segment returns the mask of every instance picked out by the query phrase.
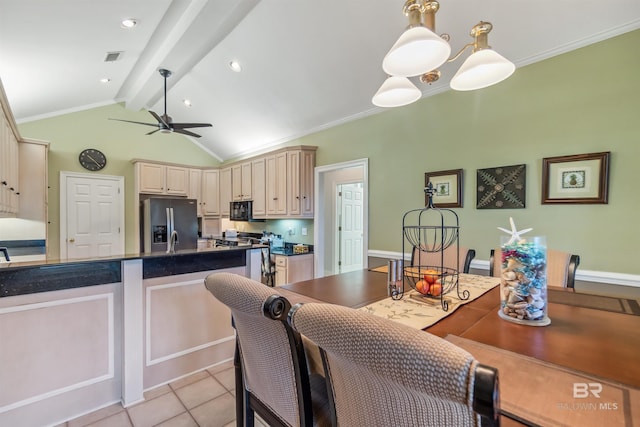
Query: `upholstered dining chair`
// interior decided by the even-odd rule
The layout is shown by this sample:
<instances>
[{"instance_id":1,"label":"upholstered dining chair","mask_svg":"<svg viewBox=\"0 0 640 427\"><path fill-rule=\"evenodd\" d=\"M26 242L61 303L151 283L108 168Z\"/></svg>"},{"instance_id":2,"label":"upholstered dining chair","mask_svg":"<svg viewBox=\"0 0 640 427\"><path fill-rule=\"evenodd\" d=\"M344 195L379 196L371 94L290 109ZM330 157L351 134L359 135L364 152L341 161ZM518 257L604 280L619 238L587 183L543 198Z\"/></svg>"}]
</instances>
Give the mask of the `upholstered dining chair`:
<instances>
[{"instance_id":1,"label":"upholstered dining chair","mask_svg":"<svg viewBox=\"0 0 640 427\"><path fill-rule=\"evenodd\" d=\"M469 273L470 265L475 256L476 252L474 249L470 249L463 247L459 247L459 259L457 259L457 255L454 246L450 246L445 250L442 256L440 252L424 252L415 247L413 249L411 260L411 266L418 266L416 265L436 267L443 263L445 267L456 268L456 263L458 272L465 273Z\"/></svg>"},{"instance_id":2,"label":"upholstered dining chair","mask_svg":"<svg viewBox=\"0 0 640 427\"><path fill-rule=\"evenodd\" d=\"M290 305L287 299L277 294L274 290L254 280L230 273L214 273L205 278L205 285L212 295L230 308L236 333L236 355L239 363L236 367L236 397L237 425L253 426L255 412L271 426L296 426L329 425L330 419L325 379L320 374L309 374L303 344L300 334L291 329L286 320Z\"/></svg>"},{"instance_id":3,"label":"upholstered dining chair","mask_svg":"<svg viewBox=\"0 0 640 427\"><path fill-rule=\"evenodd\" d=\"M334 426L364 427L375 426L458 426L499 425L499 390L497 369L480 364L465 350L427 332L367 313L346 307L328 304L309 303L295 305L289 313L289 324L319 347L327 381Z\"/></svg>"},{"instance_id":4,"label":"upholstered dining chair","mask_svg":"<svg viewBox=\"0 0 640 427\"><path fill-rule=\"evenodd\" d=\"M547 282L548 286L562 287L574 290L576 270L580 262L580 256L566 252L551 249L547 249ZM499 248L490 250L489 273L490 276L497 277L501 276L502 258L501 251Z\"/></svg>"}]
</instances>

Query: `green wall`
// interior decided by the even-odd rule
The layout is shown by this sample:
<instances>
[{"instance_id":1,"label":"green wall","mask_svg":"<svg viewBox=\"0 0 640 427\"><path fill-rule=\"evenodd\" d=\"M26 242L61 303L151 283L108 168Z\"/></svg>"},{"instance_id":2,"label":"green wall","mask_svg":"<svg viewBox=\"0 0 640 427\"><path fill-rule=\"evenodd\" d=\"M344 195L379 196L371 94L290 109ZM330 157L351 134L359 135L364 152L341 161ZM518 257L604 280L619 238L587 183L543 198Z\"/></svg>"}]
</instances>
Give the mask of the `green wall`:
<instances>
[{"instance_id":1,"label":"green wall","mask_svg":"<svg viewBox=\"0 0 640 427\"><path fill-rule=\"evenodd\" d=\"M409 106L393 109L291 141L285 145L318 145L317 166L369 157L369 250L401 251L402 213L423 206L424 172L463 168L464 208L455 209L460 218L462 244L476 249L478 259L488 260L490 249L498 245L501 233L495 227L507 227L511 215L519 228L534 227L533 235L545 235L549 246L579 254L582 260L580 269L640 274L640 264L636 260L636 242L640 240L640 227L637 221L640 199L636 175L640 158L640 110L638 102L640 91L640 56L635 53L640 42L639 30L519 69L511 78L495 86L474 92L447 92L421 100ZM52 141L49 167L50 193L50 245L57 251L59 170L80 170L77 160L78 151L89 146L102 149L110 158L105 174L126 176L127 203L131 203L133 168L129 161L136 157L205 166L218 165L217 161L181 137L157 138L146 137L139 126L107 121L106 117L123 117L130 120L148 121L148 113L128 113L118 105L100 108L20 125L21 136ZM541 164L544 157L596 152L611 151L609 205L541 205ZM526 209L480 210L475 209L476 169L517 164L527 164Z\"/></svg>"},{"instance_id":2,"label":"green wall","mask_svg":"<svg viewBox=\"0 0 640 427\"><path fill-rule=\"evenodd\" d=\"M130 120L153 123L153 118L146 111L132 112L127 110L120 104L111 105L26 123L18 125L21 137L50 141L48 169L49 188L49 226L48 235L49 257L56 260L59 256L60 207L59 200L60 171L66 171L90 173L81 167L78 161L78 155L84 148L97 148L107 155L107 166L97 174L125 176L125 230L134 230L133 216L128 214L132 211L134 188L134 167L130 160L138 158L198 166L218 166L220 162L182 136L173 134L147 136L144 134L154 128L139 125L107 120L107 118L123 118ZM129 254L133 251L134 241L132 233L127 233L125 241L125 249Z\"/></svg>"},{"instance_id":3,"label":"green wall","mask_svg":"<svg viewBox=\"0 0 640 427\"><path fill-rule=\"evenodd\" d=\"M499 245L501 233L495 227L509 228L509 216L513 217L518 228L534 227L532 235L546 235L548 246L581 255L581 269L640 274L640 264L637 260L640 226L638 222L640 203L637 174L640 167L640 55L636 54L640 39L639 30L519 69L511 78L495 86L474 92L448 92L420 100L416 103L335 127L291 142L295 144L318 145L317 165L321 166L365 157L369 158L369 250L401 251L402 246L402 214L407 211L424 205L424 172L464 169L463 208L459 208L461 244L476 249L478 259L488 260L490 249ZM543 157L610 151L609 205L541 205L541 174ZM518 164L527 164L526 209L480 210L475 209L476 169Z\"/></svg>"}]
</instances>

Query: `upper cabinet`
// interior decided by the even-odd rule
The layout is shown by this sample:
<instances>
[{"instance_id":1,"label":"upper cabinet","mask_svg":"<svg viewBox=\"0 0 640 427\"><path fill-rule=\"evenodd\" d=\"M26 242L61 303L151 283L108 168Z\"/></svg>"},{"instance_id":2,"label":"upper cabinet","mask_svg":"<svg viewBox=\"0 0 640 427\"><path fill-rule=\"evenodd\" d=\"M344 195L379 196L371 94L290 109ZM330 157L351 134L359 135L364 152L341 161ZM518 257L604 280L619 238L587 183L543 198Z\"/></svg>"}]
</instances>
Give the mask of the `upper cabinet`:
<instances>
[{"instance_id":1,"label":"upper cabinet","mask_svg":"<svg viewBox=\"0 0 640 427\"><path fill-rule=\"evenodd\" d=\"M189 179L190 169L185 167L155 163L137 162L136 166L139 186L138 193L184 196L188 196L189 192Z\"/></svg>"},{"instance_id":2,"label":"upper cabinet","mask_svg":"<svg viewBox=\"0 0 640 427\"><path fill-rule=\"evenodd\" d=\"M279 152L272 155L266 156L266 205L267 217L287 217L287 153L285 152Z\"/></svg>"},{"instance_id":3,"label":"upper cabinet","mask_svg":"<svg viewBox=\"0 0 640 427\"><path fill-rule=\"evenodd\" d=\"M232 174L232 193L233 201L239 201L252 200L252 163L249 162L231 166Z\"/></svg>"},{"instance_id":4,"label":"upper cabinet","mask_svg":"<svg viewBox=\"0 0 640 427\"><path fill-rule=\"evenodd\" d=\"M266 218L266 158L262 157L251 161L252 169L252 183L253 215L254 218Z\"/></svg>"},{"instance_id":5,"label":"upper cabinet","mask_svg":"<svg viewBox=\"0 0 640 427\"><path fill-rule=\"evenodd\" d=\"M203 216L218 216L221 214L220 207L220 170L217 169L213 170L202 170L202 212Z\"/></svg>"},{"instance_id":6,"label":"upper cabinet","mask_svg":"<svg viewBox=\"0 0 640 427\"><path fill-rule=\"evenodd\" d=\"M220 169L220 211L222 217L226 216L227 218L230 214L230 203L232 200L232 167Z\"/></svg>"},{"instance_id":7,"label":"upper cabinet","mask_svg":"<svg viewBox=\"0 0 640 427\"><path fill-rule=\"evenodd\" d=\"M315 150L302 150L287 151L287 165L288 169L287 180L287 202L288 216L312 217L314 214L314 197L313 199L314 184Z\"/></svg>"},{"instance_id":8,"label":"upper cabinet","mask_svg":"<svg viewBox=\"0 0 640 427\"><path fill-rule=\"evenodd\" d=\"M2 107L3 113L0 117L0 216L17 216L19 208L19 157L18 142L19 136L13 122L13 118L8 105L4 101L4 92L2 92L3 97Z\"/></svg>"}]
</instances>

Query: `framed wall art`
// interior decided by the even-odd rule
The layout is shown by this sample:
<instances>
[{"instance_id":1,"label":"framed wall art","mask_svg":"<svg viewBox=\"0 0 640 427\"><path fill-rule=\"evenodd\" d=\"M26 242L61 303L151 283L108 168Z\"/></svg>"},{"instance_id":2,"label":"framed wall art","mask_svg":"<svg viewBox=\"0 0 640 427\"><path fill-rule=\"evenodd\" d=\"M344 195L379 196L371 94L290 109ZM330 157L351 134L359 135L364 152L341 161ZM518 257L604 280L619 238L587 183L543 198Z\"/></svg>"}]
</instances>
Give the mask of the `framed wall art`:
<instances>
[{"instance_id":1,"label":"framed wall art","mask_svg":"<svg viewBox=\"0 0 640 427\"><path fill-rule=\"evenodd\" d=\"M498 209L525 208L526 196L526 164L480 169L477 170L477 188L476 209Z\"/></svg>"},{"instance_id":2,"label":"framed wall art","mask_svg":"<svg viewBox=\"0 0 640 427\"><path fill-rule=\"evenodd\" d=\"M610 152L593 153L543 158L542 177L542 204L608 204L608 181Z\"/></svg>"},{"instance_id":3,"label":"framed wall art","mask_svg":"<svg viewBox=\"0 0 640 427\"><path fill-rule=\"evenodd\" d=\"M431 182L435 191L433 198L433 204L437 207L449 208L456 207L462 207L462 179L463 169L450 170L434 172L429 172L425 173L425 188ZM425 193L425 206L428 202L428 197Z\"/></svg>"}]
</instances>

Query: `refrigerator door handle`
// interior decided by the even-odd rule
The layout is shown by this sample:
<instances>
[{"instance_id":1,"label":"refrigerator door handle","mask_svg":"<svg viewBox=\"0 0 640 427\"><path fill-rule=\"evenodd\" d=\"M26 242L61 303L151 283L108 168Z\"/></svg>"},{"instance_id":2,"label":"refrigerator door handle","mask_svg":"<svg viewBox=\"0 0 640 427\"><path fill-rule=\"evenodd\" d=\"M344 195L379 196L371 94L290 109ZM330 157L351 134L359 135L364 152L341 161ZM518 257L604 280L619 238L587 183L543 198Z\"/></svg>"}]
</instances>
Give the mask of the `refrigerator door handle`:
<instances>
[{"instance_id":1,"label":"refrigerator door handle","mask_svg":"<svg viewBox=\"0 0 640 427\"><path fill-rule=\"evenodd\" d=\"M170 237L172 233L174 225L173 222L173 209L168 207L166 209L166 214L167 236L167 248L166 253L170 253L171 249L171 241Z\"/></svg>"}]
</instances>

